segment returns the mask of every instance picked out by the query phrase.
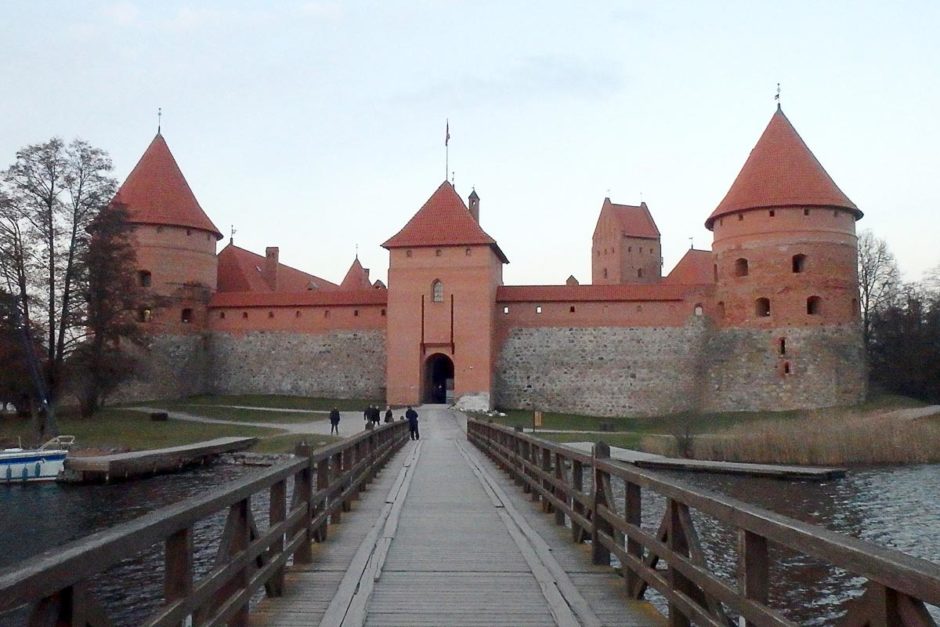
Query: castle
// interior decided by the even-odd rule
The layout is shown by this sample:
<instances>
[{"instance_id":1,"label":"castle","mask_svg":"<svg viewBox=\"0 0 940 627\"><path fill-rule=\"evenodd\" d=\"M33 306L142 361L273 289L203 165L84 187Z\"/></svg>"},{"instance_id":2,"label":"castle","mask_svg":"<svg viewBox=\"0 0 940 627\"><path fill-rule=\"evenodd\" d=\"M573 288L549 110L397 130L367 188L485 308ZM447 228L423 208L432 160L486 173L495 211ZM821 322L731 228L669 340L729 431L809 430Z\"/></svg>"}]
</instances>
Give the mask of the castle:
<instances>
[{"instance_id":1,"label":"castle","mask_svg":"<svg viewBox=\"0 0 940 627\"><path fill-rule=\"evenodd\" d=\"M581 285L572 276L565 285L503 285L502 272L508 257L480 225L480 198L474 190L465 203L449 181L443 182L405 225L381 245L389 251L388 286L372 280L356 258L339 285L280 263L278 247L267 248L263 256L230 244L215 252L222 235L199 204L159 131L112 201L127 206L135 229L139 282L149 300L138 313L150 341L146 367L127 392L142 397L212 393L268 393L332 397L385 398L390 403L453 402L467 409L527 408L601 415L656 415L685 411L779 410L857 403L866 395L866 376L859 314L855 223L863 214L835 184L778 107L725 197L704 223L714 234L712 251L690 249L667 276L663 276L659 230L646 204L622 205L604 199L593 236L591 285Z\"/></svg>"}]
</instances>

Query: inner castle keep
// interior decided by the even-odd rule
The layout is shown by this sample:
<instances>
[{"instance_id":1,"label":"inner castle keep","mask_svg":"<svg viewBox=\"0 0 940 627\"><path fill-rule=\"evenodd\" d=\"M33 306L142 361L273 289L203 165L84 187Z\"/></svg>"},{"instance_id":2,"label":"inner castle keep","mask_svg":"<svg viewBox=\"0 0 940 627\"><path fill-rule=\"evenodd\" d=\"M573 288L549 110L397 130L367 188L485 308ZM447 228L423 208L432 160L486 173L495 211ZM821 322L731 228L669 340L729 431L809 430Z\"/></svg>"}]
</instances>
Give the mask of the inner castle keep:
<instances>
[{"instance_id":1,"label":"inner castle keep","mask_svg":"<svg viewBox=\"0 0 940 627\"><path fill-rule=\"evenodd\" d=\"M135 229L139 282L148 299L137 315L150 340L144 369L124 393L140 398L210 393L257 393L383 399L394 405L449 401L467 409L526 408L600 415L648 416L685 411L777 410L851 404L865 398L866 377L859 311L855 223L863 214L832 180L778 106L723 200L704 221L713 234L712 251L692 249L663 277L659 229L649 208L602 201L591 247L591 284L581 285L572 276L565 285L503 285L507 255L481 225L481 199L474 190L465 201L448 181L441 183L402 228L381 244L389 252L388 285L372 280L356 258L339 284L280 263L276 246L258 254L230 244L216 252L221 233L197 201L162 135L158 133L112 201L127 206Z\"/></svg>"}]
</instances>

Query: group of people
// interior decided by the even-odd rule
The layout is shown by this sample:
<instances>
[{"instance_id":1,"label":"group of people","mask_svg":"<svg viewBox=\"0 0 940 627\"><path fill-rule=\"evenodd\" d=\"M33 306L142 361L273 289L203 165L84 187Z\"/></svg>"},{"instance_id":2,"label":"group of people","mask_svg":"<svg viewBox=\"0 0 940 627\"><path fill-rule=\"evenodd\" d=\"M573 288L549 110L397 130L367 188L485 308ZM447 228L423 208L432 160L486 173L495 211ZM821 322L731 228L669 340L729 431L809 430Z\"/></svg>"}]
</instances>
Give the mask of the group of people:
<instances>
[{"instance_id":1,"label":"group of people","mask_svg":"<svg viewBox=\"0 0 940 627\"><path fill-rule=\"evenodd\" d=\"M381 418L381 412L377 406L371 404L364 410L363 414L367 429L372 429L379 425ZM418 413L409 405L403 418L408 420L411 439L416 440L420 439L418 424ZM335 434L339 436L338 426L340 419L340 411L334 406L331 410L329 416L331 427L331 435ZM394 421L394 416L390 406L387 405L384 414L384 423L390 423Z\"/></svg>"}]
</instances>

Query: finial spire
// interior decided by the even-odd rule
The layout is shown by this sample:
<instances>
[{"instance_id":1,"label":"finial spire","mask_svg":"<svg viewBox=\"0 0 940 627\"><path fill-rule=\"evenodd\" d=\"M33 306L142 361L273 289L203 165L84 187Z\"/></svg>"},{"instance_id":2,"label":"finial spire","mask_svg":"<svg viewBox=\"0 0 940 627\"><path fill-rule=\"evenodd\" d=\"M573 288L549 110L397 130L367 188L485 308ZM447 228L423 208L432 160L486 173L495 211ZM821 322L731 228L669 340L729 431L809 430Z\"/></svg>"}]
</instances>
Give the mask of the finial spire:
<instances>
[{"instance_id":1,"label":"finial spire","mask_svg":"<svg viewBox=\"0 0 940 627\"><path fill-rule=\"evenodd\" d=\"M777 84L776 93L774 97L775 102L776 101L777 105L777 109L780 110L781 108L780 98L781 96L781 87L779 81Z\"/></svg>"},{"instance_id":2,"label":"finial spire","mask_svg":"<svg viewBox=\"0 0 940 627\"><path fill-rule=\"evenodd\" d=\"M690 250L693 249L694 249L694 239L693 237L689 237L690 245Z\"/></svg>"},{"instance_id":3,"label":"finial spire","mask_svg":"<svg viewBox=\"0 0 940 627\"><path fill-rule=\"evenodd\" d=\"M448 177L448 172L450 172L449 165L449 142L450 138L449 125L449 119L445 119L445 182Z\"/></svg>"},{"instance_id":4,"label":"finial spire","mask_svg":"<svg viewBox=\"0 0 940 627\"><path fill-rule=\"evenodd\" d=\"M157 133L160 134L161 132L162 112L162 107L158 107L158 126Z\"/></svg>"},{"instance_id":5,"label":"finial spire","mask_svg":"<svg viewBox=\"0 0 940 627\"><path fill-rule=\"evenodd\" d=\"M358 259L358 243L356 243L355 246L355 259L359 260Z\"/></svg>"},{"instance_id":6,"label":"finial spire","mask_svg":"<svg viewBox=\"0 0 940 627\"><path fill-rule=\"evenodd\" d=\"M234 236L237 232L234 226L235 225L231 225L230 232L230 244L234 245Z\"/></svg>"}]
</instances>

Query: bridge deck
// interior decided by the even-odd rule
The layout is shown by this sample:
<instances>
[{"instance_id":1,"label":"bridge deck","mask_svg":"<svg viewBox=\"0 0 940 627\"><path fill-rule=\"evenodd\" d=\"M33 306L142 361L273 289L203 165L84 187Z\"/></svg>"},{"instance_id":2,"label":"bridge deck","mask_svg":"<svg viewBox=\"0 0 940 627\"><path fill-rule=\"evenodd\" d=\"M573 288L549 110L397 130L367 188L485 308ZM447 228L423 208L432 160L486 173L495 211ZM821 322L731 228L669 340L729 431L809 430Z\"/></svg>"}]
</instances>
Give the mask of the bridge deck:
<instances>
[{"instance_id":1,"label":"bridge deck","mask_svg":"<svg viewBox=\"0 0 940 627\"><path fill-rule=\"evenodd\" d=\"M312 565L296 567L289 573L284 597L264 599L251 613L253 625L578 625L664 625L664 619L647 603L627 601L621 580L606 567L592 566L588 550L569 543L564 529L554 525L550 516L542 515L491 462L468 444L459 413L429 407L421 410L421 442L408 444L389 463L340 523L330 527L329 541L316 545Z\"/></svg>"}]
</instances>

